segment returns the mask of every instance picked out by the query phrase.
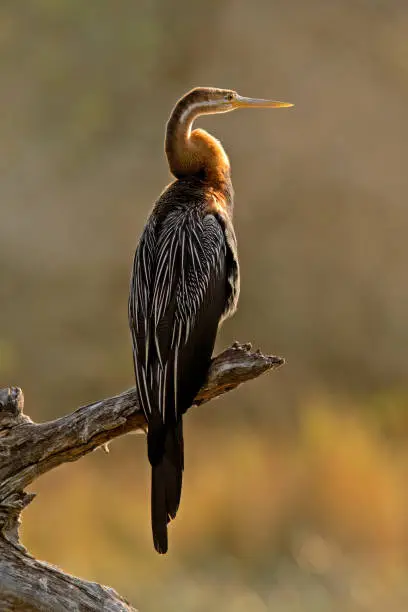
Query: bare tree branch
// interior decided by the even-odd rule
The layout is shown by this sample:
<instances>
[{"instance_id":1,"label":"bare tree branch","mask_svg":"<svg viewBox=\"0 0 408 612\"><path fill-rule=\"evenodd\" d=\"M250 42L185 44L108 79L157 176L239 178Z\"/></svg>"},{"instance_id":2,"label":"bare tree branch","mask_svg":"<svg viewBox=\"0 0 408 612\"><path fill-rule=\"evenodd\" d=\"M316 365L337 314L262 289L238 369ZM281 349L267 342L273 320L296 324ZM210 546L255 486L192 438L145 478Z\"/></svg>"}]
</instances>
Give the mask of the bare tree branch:
<instances>
[{"instance_id":1,"label":"bare tree branch","mask_svg":"<svg viewBox=\"0 0 408 612\"><path fill-rule=\"evenodd\" d=\"M111 589L73 577L48 564L33 559L19 542L18 531L21 510L31 502L35 495L25 493L24 489L42 474L65 462L76 460L113 439L134 430L145 431L146 422L138 403L136 389L131 389L113 397L80 408L70 414L50 422L36 424L23 413L24 397L20 388L0 389L0 603L9 606L1 609L25 611L50 610L57 612L69 610L110 611L114 612L135 610ZM271 369L275 369L284 363L283 358L264 355L258 351L251 353L251 346L236 343L215 358L210 368L207 381L197 396L195 403L200 405Z\"/></svg>"}]
</instances>

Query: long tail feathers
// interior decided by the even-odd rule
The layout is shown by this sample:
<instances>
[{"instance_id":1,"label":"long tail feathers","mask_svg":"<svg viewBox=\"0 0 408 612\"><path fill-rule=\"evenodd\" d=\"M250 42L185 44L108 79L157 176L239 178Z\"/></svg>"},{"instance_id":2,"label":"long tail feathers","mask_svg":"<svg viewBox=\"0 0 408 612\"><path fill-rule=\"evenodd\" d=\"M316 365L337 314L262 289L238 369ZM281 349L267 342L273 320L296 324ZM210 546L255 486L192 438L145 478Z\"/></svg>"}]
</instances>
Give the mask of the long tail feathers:
<instances>
[{"instance_id":1,"label":"long tail feathers","mask_svg":"<svg viewBox=\"0 0 408 612\"><path fill-rule=\"evenodd\" d=\"M163 468L163 462L156 466L152 466L151 497L151 520L154 546L157 552L164 555L168 549L168 542L167 527L168 517L166 503L166 491L165 478Z\"/></svg>"},{"instance_id":2,"label":"long tail feathers","mask_svg":"<svg viewBox=\"0 0 408 612\"><path fill-rule=\"evenodd\" d=\"M148 446L149 458L152 465L151 508L151 515L153 538L155 549L162 554L166 553L168 548L167 525L171 519L175 518L180 503L184 462L182 423L181 420L176 424L161 426L160 430L151 430L148 435Z\"/></svg>"}]
</instances>

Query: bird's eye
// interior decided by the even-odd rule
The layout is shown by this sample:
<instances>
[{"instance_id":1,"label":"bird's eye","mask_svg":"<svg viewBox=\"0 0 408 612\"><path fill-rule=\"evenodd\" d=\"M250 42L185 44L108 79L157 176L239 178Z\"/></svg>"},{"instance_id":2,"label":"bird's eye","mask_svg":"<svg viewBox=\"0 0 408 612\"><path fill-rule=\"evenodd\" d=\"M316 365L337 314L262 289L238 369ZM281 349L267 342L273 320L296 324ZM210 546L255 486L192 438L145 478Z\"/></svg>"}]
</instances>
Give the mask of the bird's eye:
<instances>
[{"instance_id":1,"label":"bird's eye","mask_svg":"<svg viewBox=\"0 0 408 612\"><path fill-rule=\"evenodd\" d=\"M234 97L235 96L231 93L227 93L229 94L226 94L226 100L228 101L232 101Z\"/></svg>"}]
</instances>

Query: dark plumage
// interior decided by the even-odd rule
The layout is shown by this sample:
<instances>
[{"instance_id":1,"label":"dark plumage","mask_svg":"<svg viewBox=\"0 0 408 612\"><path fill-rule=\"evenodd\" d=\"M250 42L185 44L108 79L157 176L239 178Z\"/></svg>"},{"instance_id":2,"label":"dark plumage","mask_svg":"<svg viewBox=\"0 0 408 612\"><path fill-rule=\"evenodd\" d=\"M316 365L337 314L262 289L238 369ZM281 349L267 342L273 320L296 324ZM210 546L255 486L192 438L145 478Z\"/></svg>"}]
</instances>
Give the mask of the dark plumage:
<instances>
[{"instance_id":1,"label":"dark plumage","mask_svg":"<svg viewBox=\"0 0 408 612\"><path fill-rule=\"evenodd\" d=\"M192 91L178 102L169 120L166 137L166 151L170 168L176 179L159 197L145 227L135 254L129 301L129 319L132 336L134 364L138 394L148 425L148 455L152 468L151 513L154 546L158 552L165 553L168 547L167 523L176 516L180 501L184 463L182 416L193 402L207 375L218 327L221 321L235 311L239 293L239 271L235 236L232 224L233 193L228 159L220 143L203 130L190 130L193 121L198 114L224 112L240 106L260 105L260 101L252 101L228 90L201 88Z\"/></svg>"}]
</instances>

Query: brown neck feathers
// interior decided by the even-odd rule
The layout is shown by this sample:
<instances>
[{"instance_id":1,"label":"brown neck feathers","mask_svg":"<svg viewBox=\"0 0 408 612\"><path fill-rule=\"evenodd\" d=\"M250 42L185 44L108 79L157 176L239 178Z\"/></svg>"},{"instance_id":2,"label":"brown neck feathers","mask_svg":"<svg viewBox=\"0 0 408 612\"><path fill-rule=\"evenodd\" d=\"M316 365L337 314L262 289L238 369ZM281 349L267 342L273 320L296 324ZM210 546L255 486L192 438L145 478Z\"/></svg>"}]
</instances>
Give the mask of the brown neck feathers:
<instances>
[{"instance_id":1,"label":"brown neck feathers","mask_svg":"<svg viewBox=\"0 0 408 612\"><path fill-rule=\"evenodd\" d=\"M199 99L192 91L190 95L180 100L174 109L167 125L165 144L165 150L167 155L170 171L178 178L190 175L203 175L205 179L214 184L220 184L229 179L230 167L228 158L220 142L204 130L198 129L191 131L192 125L197 116L211 112L205 100Z\"/></svg>"}]
</instances>

